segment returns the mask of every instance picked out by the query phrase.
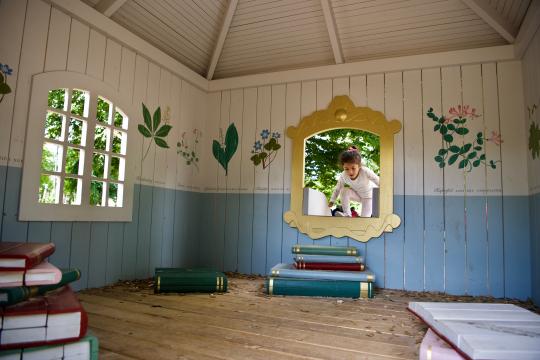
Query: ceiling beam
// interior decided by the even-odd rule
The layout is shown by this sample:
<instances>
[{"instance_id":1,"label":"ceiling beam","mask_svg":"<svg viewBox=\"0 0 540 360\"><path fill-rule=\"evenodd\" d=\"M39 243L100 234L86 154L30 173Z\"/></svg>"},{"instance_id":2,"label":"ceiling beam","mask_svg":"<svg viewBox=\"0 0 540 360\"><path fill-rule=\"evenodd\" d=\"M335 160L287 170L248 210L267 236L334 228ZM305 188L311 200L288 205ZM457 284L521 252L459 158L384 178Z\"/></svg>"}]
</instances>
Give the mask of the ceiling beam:
<instances>
[{"instance_id":1,"label":"ceiling beam","mask_svg":"<svg viewBox=\"0 0 540 360\"><path fill-rule=\"evenodd\" d=\"M488 0L462 0L463 4L464 3L470 8L482 19L496 31L505 39L511 44L514 43L517 33L517 29L507 20L494 8L490 5Z\"/></svg>"},{"instance_id":2,"label":"ceiling beam","mask_svg":"<svg viewBox=\"0 0 540 360\"><path fill-rule=\"evenodd\" d=\"M336 27L335 20L332 9L330 5L329 0L321 0L321 3L326 25L330 40L335 60L336 64L340 64L343 63L343 57L340 42L337 33Z\"/></svg>"},{"instance_id":3,"label":"ceiling beam","mask_svg":"<svg viewBox=\"0 0 540 360\"><path fill-rule=\"evenodd\" d=\"M101 12L104 16L110 17L127 1L125 0L100 0L94 7L97 11Z\"/></svg>"},{"instance_id":4,"label":"ceiling beam","mask_svg":"<svg viewBox=\"0 0 540 360\"><path fill-rule=\"evenodd\" d=\"M226 37L229 31L230 26L239 0L230 0L222 26L209 66L207 73L207 79L211 80L213 76L220 56L223 48Z\"/></svg>"},{"instance_id":5,"label":"ceiling beam","mask_svg":"<svg viewBox=\"0 0 540 360\"><path fill-rule=\"evenodd\" d=\"M532 0L530 4L521 26L515 42L515 51L517 59L521 59L525 53L530 43L537 31L540 27L540 1L536 1Z\"/></svg>"}]
</instances>

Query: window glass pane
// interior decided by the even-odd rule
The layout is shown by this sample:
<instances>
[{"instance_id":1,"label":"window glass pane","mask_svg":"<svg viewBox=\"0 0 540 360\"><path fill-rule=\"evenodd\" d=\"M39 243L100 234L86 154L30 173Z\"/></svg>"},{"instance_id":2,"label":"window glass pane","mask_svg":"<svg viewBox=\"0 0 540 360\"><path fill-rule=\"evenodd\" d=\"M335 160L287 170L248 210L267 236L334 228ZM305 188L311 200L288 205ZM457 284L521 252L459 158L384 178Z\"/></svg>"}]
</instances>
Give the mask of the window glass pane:
<instances>
[{"instance_id":1,"label":"window glass pane","mask_svg":"<svg viewBox=\"0 0 540 360\"><path fill-rule=\"evenodd\" d=\"M77 115L87 117L88 115L88 110L89 96L87 92L82 90L74 89L72 92L71 109L71 113Z\"/></svg>"},{"instance_id":2,"label":"window glass pane","mask_svg":"<svg viewBox=\"0 0 540 360\"><path fill-rule=\"evenodd\" d=\"M117 130L113 130L114 135L113 139L112 148L112 152L121 154L125 154L126 146L126 140L125 140L127 137L125 132Z\"/></svg>"},{"instance_id":3,"label":"window glass pane","mask_svg":"<svg viewBox=\"0 0 540 360\"><path fill-rule=\"evenodd\" d=\"M103 154L97 153L93 153L92 172L92 176L102 178L104 178L106 164L106 160L107 156Z\"/></svg>"},{"instance_id":4,"label":"window glass pane","mask_svg":"<svg viewBox=\"0 0 540 360\"><path fill-rule=\"evenodd\" d=\"M63 130L64 116L57 113L51 112L47 112L45 124L45 128L44 135L46 138L55 140L62 141L64 137L63 135L64 131Z\"/></svg>"},{"instance_id":5,"label":"window glass pane","mask_svg":"<svg viewBox=\"0 0 540 360\"><path fill-rule=\"evenodd\" d=\"M67 150L65 166L65 173L70 174L83 175L84 163L84 152L79 149L69 147Z\"/></svg>"},{"instance_id":6,"label":"window glass pane","mask_svg":"<svg viewBox=\"0 0 540 360\"><path fill-rule=\"evenodd\" d=\"M97 206L104 206L104 202L103 195L104 182L96 181L91 181L90 192L90 205Z\"/></svg>"},{"instance_id":7,"label":"window glass pane","mask_svg":"<svg viewBox=\"0 0 540 360\"><path fill-rule=\"evenodd\" d=\"M65 110L65 106L66 104L65 100L66 94L66 89L53 89L55 90L50 90L48 94L48 107L56 109Z\"/></svg>"},{"instance_id":8,"label":"window glass pane","mask_svg":"<svg viewBox=\"0 0 540 360\"><path fill-rule=\"evenodd\" d=\"M107 203L109 207L122 207L123 205L123 184L109 183L109 190L108 201Z\"/></svg>"},{"instance_id":9,"label":"window glass pane","mask_svg":"<svg viewBox=\"0 0 540 360\"><path fill-rule=\"evenodd\" d=\"M64 178L63 201L64 204L79 205L81 204L82 184L82 180L74 178Z\"/></svg>"},{"instance_id":10,"label":"window glass pane","mask_svg":"<svg viewBox=\"0 0 540 360\"><path fill-rule=\"evenodd\" d=\"M70 119L69 128L68 141L73 144L81 145L85 147L87 126L86 121L80 120L73 118Z\"/></svg>"},{"instance_id":11,"label":"window glass pane","mask_svg":"<svg viewBox=\"0 0 540 360\"><path fill-rule=\"evenodd\" d=\"M123 122L124 116L121 112L118 111L118 108L114 116L114 126L118 127L122 127L123 126Z\"/></svg>"},{"instance_id":12,"label":"window glass pane","mask_svg":"<svg viewBox=\"0 0 540 360\"><path fill-rule=\"evenodd\" d=\"M124 181L125 165L125 159L120 157L113 157L115 156L111 157L111 165L110 178L114 180Z\"/></svg>"},{"instance_id":13,"label":"window glass pane","mask_svg":"<svg viewBox=\"0 0 540 360\"><path fill-rule=\"evenodd\" d=\"M94 144L94 148L98 150L108 150L108 138L109 140L110 129L102 126L96 126L95 131Z\"/></svg>"},{"instance_id":14,"label":"window glass pane","mask_svg":"<svg viewBox=\"0 0 540 360\"><path fill-rule=\"evenodd\" d=\"M59 202L60 177L58 176L43 174L41 174L40 178L39 197L38 201L41 203L56 204Z\"/></svg>"},{"instance_id":15,"label":"window glass pane","mask_svg":"<svg viewBox=\"0 0 540 360\"><path fill-rule=\"evenodd\" d=\"M98 97L97 106L97 119L98 121L103 123L110 124L110 116L111 104L107 101L104 99L100 97Z\"/></svg>"},{"instance_id":16,"label":"window glass pane","mask_svg":"<svg viewBox=\"0 0 540 360\"><path fill-rule=\"evenodd\" d=\"M61 168L62 160L63 146L51 143L44 143L43 147L42 156L41 167L43 171L59 172Z\"/></svg>"}]
</instances>

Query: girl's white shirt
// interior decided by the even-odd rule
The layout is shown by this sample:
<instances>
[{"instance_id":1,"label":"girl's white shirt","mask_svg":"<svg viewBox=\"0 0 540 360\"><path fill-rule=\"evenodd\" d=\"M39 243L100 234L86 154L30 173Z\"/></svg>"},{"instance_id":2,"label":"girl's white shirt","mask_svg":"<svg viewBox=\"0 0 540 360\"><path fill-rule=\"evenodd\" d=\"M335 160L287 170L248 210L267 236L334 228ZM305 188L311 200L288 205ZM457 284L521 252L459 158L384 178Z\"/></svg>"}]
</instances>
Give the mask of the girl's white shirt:
<instances>
[{"instance_id":1,"label":"girl's white shirt","mask_svg":"<svg viewBox=\"0 0 540 360\"><path fill-rule=\"evenodd\" d=\"M345 171L340 174L336 187L331 197L330 201L335 202L340 193L346 184L353 190L357 193L360 198L372 198L372 190L374 186L373 184L379 186L379 176L377 175L370 169L368 167L362 166L358 175L356 179L352 180L346 173Z\"/></svg>"}]
</instances>

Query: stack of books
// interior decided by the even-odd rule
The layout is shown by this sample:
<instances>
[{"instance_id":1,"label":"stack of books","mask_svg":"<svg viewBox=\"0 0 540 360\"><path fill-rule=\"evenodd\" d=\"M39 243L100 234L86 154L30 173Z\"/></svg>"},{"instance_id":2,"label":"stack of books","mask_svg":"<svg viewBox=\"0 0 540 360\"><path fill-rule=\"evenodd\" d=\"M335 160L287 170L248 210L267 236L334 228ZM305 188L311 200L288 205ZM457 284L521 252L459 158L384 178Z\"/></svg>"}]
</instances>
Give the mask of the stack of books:
<instances>
[{"instance_id":1,"label":"stack of books","mask_svg":"<svg viewBox=\"0 0 540 360\"><path fill-rule=\"evenodd\" d=\"M197 292L227 292L228 280L225 274L214 269L200 268L195 268L191 269L185 268L156 268L154 280L154 293L161 293L172 292L176 293Z\"/></svg>"},{"instance_id":2,"label":"stack of books","mask_svg":"<svg viewBox=\"0 0 540 360\"><path fill-rule=\"evenodd\" d=\"M288 295L311 296L366 298L373 298L373 284L375 280L374 274L365 267L363 259L355 247L307 245L295 245L292 249L295 259L295 264L278 264L271 269L265 285L268 295Z\"/></svg>"},{"instance_id":3,"label":"stack of books","mask_svg":"<svg viewBox=\"0 0 540 360\"><path fill-rule=\"evenodd\" d=\"M60 270L46 260L55 250L55 244L0 242L0 360L15 359L38 359L42 360L55 359L91 360L98 358L98 342L96 337L87 333L87 315L77 297L68 284L80 278L80 271L76 269Z\"/></svg>"}]
</instances>

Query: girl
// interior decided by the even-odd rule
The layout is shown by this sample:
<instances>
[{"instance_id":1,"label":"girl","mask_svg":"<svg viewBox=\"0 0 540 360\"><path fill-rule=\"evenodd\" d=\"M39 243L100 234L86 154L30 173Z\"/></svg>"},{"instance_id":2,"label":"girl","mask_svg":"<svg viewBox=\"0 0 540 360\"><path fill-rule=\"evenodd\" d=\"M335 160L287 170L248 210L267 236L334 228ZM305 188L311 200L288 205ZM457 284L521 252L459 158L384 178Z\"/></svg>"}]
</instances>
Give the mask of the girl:
<instances>
[{"instance_id":1,"label":"girl","mask_svg":"<svg viewBox=\"0 0 540 360\"><path fill-rule=\"evenodd\" d=\"M360 217L371 217L372 213L372 193L373 183L379 186L379 177L369 168L362 166L362 160L360 154L355 146L351 146L348 150L341 153L339 159L344 171L340 175L338 182L329 202L329 207L333 206L338 196L341 197L342 206L345 216L351 217L350 200L360 202L362 206Z\"/></svg>"}]
</instances>

